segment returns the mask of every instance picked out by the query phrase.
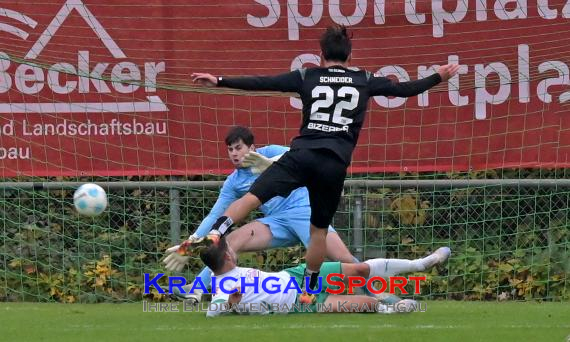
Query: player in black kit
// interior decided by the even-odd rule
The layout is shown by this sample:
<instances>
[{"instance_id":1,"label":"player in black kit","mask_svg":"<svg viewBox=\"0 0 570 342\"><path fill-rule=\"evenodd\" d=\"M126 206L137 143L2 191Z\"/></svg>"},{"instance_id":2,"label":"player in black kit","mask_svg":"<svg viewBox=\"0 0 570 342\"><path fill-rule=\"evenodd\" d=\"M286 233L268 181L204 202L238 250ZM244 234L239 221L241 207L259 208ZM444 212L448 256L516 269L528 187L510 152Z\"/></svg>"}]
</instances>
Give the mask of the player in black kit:
<instances>
[{"instance_id":1,"label":"player in black kit","mask_svg":"<svg viewBox=\"0 0 570 342\"><path fill-rule=\"evenodd\" d=\"M300 95L303 105L303 115L300 135L292 141L291 149L265 171L250 188L250 192L232 204L211 229L223 234L236 222L245 219L250 212L275 196L288 196L294 189L306 186L309 192L311 211L310 243L306 256L307 267L305 275L310 277L310 289L315 287L320 267L325 258L327 229L332 220L340 199L347 170L364 121L369 97L378 95L404 97L415 96L452 77L457 71L458 65L445 65L440 67L437 73L420 80L397 83L362 70L348 69L351 52L351 42L345 27L335 26L327 29L320 39L322 67L302 69L274 76L229 78L202 73L192 73L192 81L203 85L252 90L295 92ZM186 250L179 250L183 255Z\"/></svg>"}]
</instances>

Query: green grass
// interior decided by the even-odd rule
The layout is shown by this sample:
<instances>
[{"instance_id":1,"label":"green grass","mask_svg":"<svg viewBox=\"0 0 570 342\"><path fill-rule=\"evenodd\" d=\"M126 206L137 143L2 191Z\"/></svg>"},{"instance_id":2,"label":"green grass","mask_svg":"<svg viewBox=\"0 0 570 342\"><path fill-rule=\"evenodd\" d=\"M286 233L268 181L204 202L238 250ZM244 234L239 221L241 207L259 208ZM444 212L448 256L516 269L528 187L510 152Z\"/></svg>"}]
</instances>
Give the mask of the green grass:
<instances>
[{"instance_id":1,"label":"green grass","mask_svg":"<svg viewBox=\"0 0 570 342\"><path fill-rule=\"evenodd\" d=\"M426 302L428 312L397 315L360 314L301 314L266 316L234 316L206 319L204 313L188 312L144 313L142 304L64 304L0 303L0 341L219 341L223 338L227 341L311 341L318 342L341 341L457 341L461 342L478 341L568 341L570 333L570 303L525 303L449 302Z\"/></svg>"}]
</instances>

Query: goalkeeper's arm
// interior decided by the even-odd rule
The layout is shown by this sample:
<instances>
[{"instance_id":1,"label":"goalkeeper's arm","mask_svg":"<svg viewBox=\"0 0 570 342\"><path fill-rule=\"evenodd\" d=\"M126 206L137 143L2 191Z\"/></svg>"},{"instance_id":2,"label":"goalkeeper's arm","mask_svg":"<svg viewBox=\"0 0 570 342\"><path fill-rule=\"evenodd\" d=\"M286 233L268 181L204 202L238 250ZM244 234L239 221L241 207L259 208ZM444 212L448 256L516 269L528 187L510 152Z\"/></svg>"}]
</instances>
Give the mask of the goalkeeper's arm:
<instances>
[{"instance_id":1,"label":"goalkeeper's arm","mask_svg":"<svg viewBox=\"0 0 570 342\"><path fill-rule=\"evenodd\" d=\"M212 227L217 220L237 197L233 185L233 178L230 176L224 183L220 192L220 194L215 204L206 218L202 222L195 232L186 240L180 244L171 247L166 250L166 256L163 262L168 270L176 272L181 272L189 261L188 248L195 242L204 237L210 232Z\"/></svg>"},{"instance_id":2,"label":"goalkeeper's arm","mask_svg":"<svg viewBox=\"0 0 570 342\"><path fill-rule=\"evenodd\" d=\"M235 182L234 177L230 176L226 180L221 188L220 193L214 205L207 216L203 219L201 223L196 230L191 236L198 238L205 237L210 231L212 227L218 218L223 215L225 211L233 202L239 198L235 190Z\"/></svg>"}]
</instances>

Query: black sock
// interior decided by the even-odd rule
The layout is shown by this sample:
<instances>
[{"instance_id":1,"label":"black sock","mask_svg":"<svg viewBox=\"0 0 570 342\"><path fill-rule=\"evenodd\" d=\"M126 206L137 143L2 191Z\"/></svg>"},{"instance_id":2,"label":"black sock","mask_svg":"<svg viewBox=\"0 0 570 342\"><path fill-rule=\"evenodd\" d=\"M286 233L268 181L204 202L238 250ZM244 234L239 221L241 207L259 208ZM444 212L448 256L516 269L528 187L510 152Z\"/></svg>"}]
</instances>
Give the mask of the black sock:
<instances>
[{"instance_id":1,"label":"black sock","mask_svg":"<svg viewBox=\"0 0 570 342\"><path fill-rule=\"evenodd\" d=\"M309 289L314 290L316 286L318 283L318 278L320 271L315 271L317 272L307 269L309 268L305 268L304 277L305 280L307 278L305 277L310 277L309 284Z\"/></svg>"}]
</instances>

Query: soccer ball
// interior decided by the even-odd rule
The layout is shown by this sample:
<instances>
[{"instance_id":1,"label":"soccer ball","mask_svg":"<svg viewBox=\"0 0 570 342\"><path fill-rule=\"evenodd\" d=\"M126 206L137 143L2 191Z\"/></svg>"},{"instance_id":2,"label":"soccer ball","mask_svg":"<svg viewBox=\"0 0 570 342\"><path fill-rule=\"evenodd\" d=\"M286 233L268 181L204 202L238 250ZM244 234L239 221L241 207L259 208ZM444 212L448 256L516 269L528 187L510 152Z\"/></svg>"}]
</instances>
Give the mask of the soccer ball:
<instances>
[{"instance_id":1,"label":"soccer ball","mask_svg":"<svg viewBox=\"0 0 570 342\"><path fill-rule=\"evenodd\" d=\"M108 202L106 193L103 188L98 185L91 183L80 185L80 187L75 191L73 198L74 200L74 205L79 214L92 217L99 215L106 209Z\"/></svg>"}]
</instances>

